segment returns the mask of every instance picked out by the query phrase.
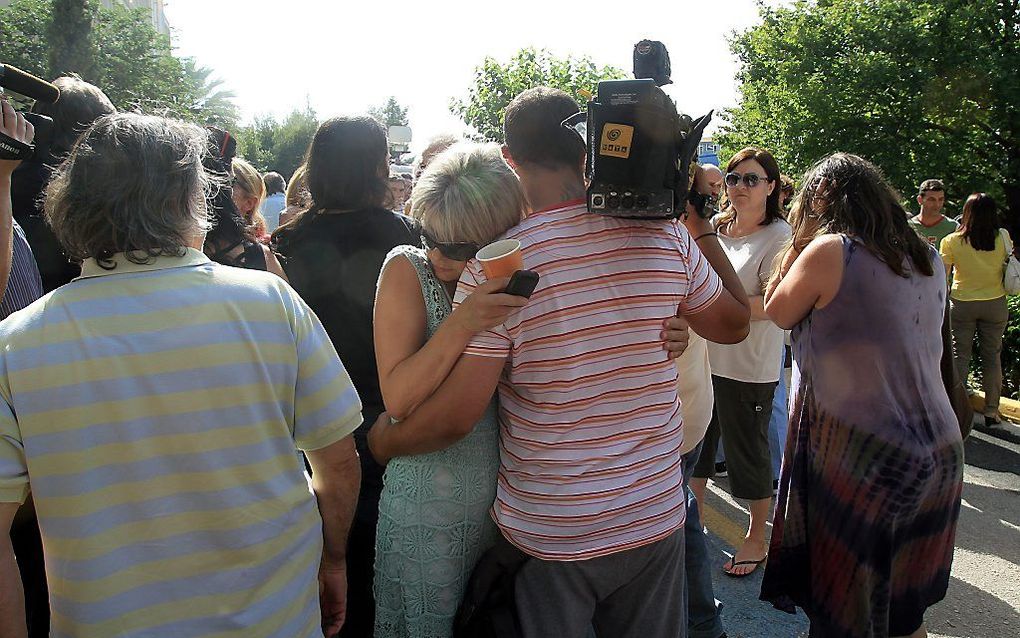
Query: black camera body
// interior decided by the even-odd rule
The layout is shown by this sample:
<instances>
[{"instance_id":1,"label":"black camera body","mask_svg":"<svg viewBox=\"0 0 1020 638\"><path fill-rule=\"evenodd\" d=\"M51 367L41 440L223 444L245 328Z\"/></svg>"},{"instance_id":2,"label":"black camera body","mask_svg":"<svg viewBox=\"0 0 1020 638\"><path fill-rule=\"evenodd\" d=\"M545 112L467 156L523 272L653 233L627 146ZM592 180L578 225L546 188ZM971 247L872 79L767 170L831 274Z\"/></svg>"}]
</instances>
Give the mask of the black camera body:
<instances>
[{"instance_id":1,"label":"black camera body","mask_svg":"<svg viewBox=\"0 0 1020 638\"><path fill-rule=\"evenodd\" d=\"M53 129L53 121L50 117L37 113L24 113L24 118L34 126L34 138L32 144L24 144L0 133L0 159L11 160L27 160L48 157ZM0 64L0 86L42 102L55 102L59 97L59 90L52 84L9 65Z\"/></svg>"},{"instance_id":2,"label":"black camera body","mask_svg":"<svg viewBox=\"0 0 1020 638\"><path fill-rule=\"evenodd\" d=\"M587 207L593 213L633 219L667 219L683 217L690 196L699 212L704 209L704 200L691 192L697 148L705 128L711 120L711 113L695 121L688 116L679 114L674 103L659 86L670 82L668 54L660 42L641 41L635 48L635 73L652 77L599 82L596 98L588 103L586 136L588 176Z\"/></svg>"}]
</instances>

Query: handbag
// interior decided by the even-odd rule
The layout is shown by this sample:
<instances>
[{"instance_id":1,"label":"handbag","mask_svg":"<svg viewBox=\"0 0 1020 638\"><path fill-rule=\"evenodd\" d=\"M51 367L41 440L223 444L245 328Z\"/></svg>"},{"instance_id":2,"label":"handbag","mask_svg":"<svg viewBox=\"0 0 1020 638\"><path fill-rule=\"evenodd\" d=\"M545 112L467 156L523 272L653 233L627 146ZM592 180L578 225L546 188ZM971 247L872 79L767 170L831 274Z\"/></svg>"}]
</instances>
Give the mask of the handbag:
<instances>
[{"instance_id":1,"label":"handbag","mask_svg":"<svg viewBox=\"0 0 1020 638\"><path fill-rule=\"evenodd\" d=\"M1008 295L1015 295L1020 294L1020 263L1013 254L1013 246L1008 234L1004 229L1000 229L1000 233L1003 239L1006 250L1006 258L1004 266L1003 283L1005 290Z\"/></svg>"}]
</instances>

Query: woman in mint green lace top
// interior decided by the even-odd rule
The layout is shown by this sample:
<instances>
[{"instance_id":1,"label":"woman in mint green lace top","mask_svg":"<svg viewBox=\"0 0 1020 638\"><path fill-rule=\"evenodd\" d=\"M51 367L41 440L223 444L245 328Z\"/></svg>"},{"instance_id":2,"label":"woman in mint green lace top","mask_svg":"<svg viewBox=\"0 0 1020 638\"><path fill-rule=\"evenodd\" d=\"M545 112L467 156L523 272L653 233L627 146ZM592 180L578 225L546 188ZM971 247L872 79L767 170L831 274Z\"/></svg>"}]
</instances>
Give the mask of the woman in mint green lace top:
<instances>
[{"instance_id":1,"label":"woman in mint green lace top","mask_svg":"<svg viewBox=\"0 0 1020 638\"><path fill-rule=\"evenodd\" d=\"M390 416L398 419L410 413L440 386L474 333L500 324L527 300L501 294L506 279L485 283L454 311L450 300L466 262L480 246L491 242L520 221L526 205L517 179L502 158L497 145L455 145L434 160L417 184L411 198L411 213L421 223L423 247L399 246L388 255L380 276L375 309L375 348L384 403ZM483 552L493 545L499 533L488 513L494 498L499 459L497 414L494 400L470 434L440 452L395 458L387 465L380 505L375 564L375 638L440 638L451 635L453 619L472 569Z\"/></svg>"}]
</instances>

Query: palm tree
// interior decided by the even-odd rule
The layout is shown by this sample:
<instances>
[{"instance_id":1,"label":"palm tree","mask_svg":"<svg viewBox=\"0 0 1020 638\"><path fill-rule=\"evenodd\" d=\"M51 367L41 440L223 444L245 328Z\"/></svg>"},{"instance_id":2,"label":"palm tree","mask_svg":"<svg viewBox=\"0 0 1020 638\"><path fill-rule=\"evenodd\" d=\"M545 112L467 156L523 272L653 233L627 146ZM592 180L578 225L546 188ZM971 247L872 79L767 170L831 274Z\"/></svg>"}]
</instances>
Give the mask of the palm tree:
<instances>
[{"instance_id":1,"label":"palm tree","mask_svg":"<svg viewBox=\"0 0 1020 638\"><path fill-rule=\"evenodd\" d=\"M194 99L191 109L198 121L231 130L235 129L240 118L239 109L233 101L237 95L232 91L226 88L224 80L213 76L213 69L205 66L199 66L195 58L183 58L183 63L186 79L191 86Z\"/></svg>"}]
</instances>

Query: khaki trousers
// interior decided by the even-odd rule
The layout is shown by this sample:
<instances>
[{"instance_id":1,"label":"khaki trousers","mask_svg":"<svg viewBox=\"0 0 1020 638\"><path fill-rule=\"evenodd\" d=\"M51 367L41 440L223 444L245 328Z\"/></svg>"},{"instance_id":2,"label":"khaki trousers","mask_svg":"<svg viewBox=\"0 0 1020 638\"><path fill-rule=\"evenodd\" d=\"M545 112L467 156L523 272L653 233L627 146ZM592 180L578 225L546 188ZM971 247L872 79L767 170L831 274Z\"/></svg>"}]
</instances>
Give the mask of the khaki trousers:
<instances>
[{"instance_id":1,"label":"khaki trousers","mask_svg":"<svg viewBox=\"0 0 1020 638\"><path fill-rule=\"evenodd\" d=\"M1001 358L1002 340L1008 319L1008 310L1005 296L996 299L981 301L962 301L951 299L951 325L953 338L955 363L961 379L968 378L975 334L978 338L978 344L982 366L982 388L985 394L985 415L997 414L1002 385L1002 371Z\"/></svg>"}]
</instances>

